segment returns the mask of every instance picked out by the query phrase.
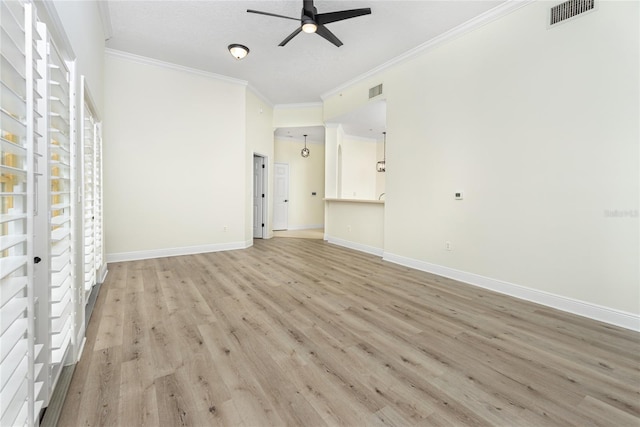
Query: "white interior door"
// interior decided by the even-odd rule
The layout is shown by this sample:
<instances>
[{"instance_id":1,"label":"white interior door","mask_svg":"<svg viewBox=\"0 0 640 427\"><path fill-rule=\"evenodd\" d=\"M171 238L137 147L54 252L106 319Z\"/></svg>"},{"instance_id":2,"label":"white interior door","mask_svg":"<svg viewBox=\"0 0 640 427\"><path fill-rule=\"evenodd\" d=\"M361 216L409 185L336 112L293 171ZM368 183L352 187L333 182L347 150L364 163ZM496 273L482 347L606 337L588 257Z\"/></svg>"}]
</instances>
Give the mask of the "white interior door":
<instances>
[{"instance_id":1,"label":"white interior door","mask_svg":"<svg viewBox=\"0 0 640 427\"><path fill-rule=\"evenodd\" d=\"M289 165L285 163L274 163L274 203L273 226L273 230L284 230L288 229L289 176Z\"/></svg>"},{"instance_id":2,"label":"white interior door","mask_svg":"<svg viewBox=\"0 0 640 427\"><path fill-rule=\"evenodd\" d=\"M265 174L265 166L264 157L254 155L253 162L254 166L253 177L253 238L264 238L265 219L264 216L265 211L264 206L264 202L266 195L264 190Z\"/></svg>"}]
</instances>

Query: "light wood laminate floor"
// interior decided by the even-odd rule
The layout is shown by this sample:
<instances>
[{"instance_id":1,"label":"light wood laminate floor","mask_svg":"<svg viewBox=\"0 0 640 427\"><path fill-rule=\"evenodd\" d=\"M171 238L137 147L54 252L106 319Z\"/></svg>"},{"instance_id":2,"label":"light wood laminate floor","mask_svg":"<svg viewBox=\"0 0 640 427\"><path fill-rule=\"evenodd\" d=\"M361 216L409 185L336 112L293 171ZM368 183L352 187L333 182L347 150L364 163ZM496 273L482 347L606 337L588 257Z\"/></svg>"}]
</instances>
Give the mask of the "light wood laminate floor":
<instances>
[{"instance_id":1,"label":"light wood laminate floor","mask_svg":"<svg viewBox=\"0 0 640 427\"><path fill-rule=\"evenodd\" d=\"M253 247L243 250L111 264L88 329L83 357L76 368L58 425L63 426L315 426L334 425L357 426L640 426L640 334L389 263L375 257L314 240L276 238L256 241Z\"/></svg>"}]
</instances>

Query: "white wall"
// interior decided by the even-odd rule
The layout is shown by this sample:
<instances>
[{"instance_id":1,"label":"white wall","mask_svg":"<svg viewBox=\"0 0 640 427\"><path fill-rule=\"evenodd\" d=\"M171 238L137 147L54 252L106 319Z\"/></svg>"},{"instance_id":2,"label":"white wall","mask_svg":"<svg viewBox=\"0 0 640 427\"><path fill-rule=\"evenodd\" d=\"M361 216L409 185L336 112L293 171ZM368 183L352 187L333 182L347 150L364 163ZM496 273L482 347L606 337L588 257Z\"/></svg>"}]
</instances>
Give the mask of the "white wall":
<instances>
[{"instance_id":1,"label":"white wall","mask_svg":"<svg viewBox=\"0 0 640 427\"><path fill-rule=\"evenodd\" d=\"M325 101L327 118L364 101L366 86L375 81L383 81L387 103L387 156L384 257L428 269L435 269L514 290L521 287L540 302L549 296L553 304L583 313L593 311L601 318L632 319L626 325L639 329L640 298L638 209L639 205L639 89L638 2L599 2L599 10L547 30L548 2L533 2L502 18L392 68ZM464 191L464 201L453 200L455 191ZM445 251L445 241L451 241L452 251Z\"/></svg>"},{"instance_id":2,"label":"white wall","mask_svg":"<svg viewBox=\"0 0 640 427\"><path fill-rule=\"evenodd\" d=\"M247 151L245 145L246 85L239 84L109 54L105 60L105 120L104 131L105 221L107 254L110 259L128 259L186 252L237 248L245 246L246 228Z\"/></svg>"},{"instance_id":3,"label":"white wall","mask_svg":"<svg viewBox=\"0 0 640 427\"><path fill-rule=\"evenodd\" d=\"M289 164L289 209L288 213L289 229L300 229L324 226L324 204L323 199L325 191L324 183L325 157L325 144L307 141L307 146L310 151L309 157L304 158L299 154L304 145L304 140L289 138L275 138L275 162ZM314 197L311 192L317 192Z\"/></svg>"},{"instance_id":4,"label":"white wall","mask_svg":"<svg viewBox=\"0 0 640 427\"><path fill-rule=\"evenodd\" d=\"M332 123L327 123L325 130L325 197L330 198L336 198L340 197L341 191L339 187L338 172L340 166L338 163L338 149L342 144L342 139L344 135L341 125L337 125Z\"/></svg>"},{"instance_id":5,"label":"white wall","mask_svg":"<svg viewBox=\"0 0 640 427\"><path fill-rule=\"evenodd\" d=\"M246 93L246 145L247 149L246 156L246 169L248 174L246 178L247 187L246 192L246 220L245 229L247 244L252 244L253 228L253 155L258 154L266 157L267 183L267 215L266 234L269 239L273 234L272 226L273 206L273 169L274 155L273 118L273 108L249 89Z\"/></svg>"},{"instance_id":6,"label":"white wall","mask_svg":"<svg viewBox=\"0 0 640 427\"><path fill-rule=\"evenodd\" d=\"M342 141L342 187L341 198L360 199L377 200L379 195L377 192L377 172L376 165L378 160L377 147L378 145L375 140L356 137L344 134Z\"/></svg>"},{"instance_id":7,"label":"white wall","mask_svg":"<svg viewBox=\"0 0 640 427\"><path fill-rule=\"evenodd\" d=\"M377 255L382 255L384 246L384 203L347 200L337 200L326 201L326 209L328 221L325 230L325 235L328 242Z\"/></svg>"},{"instance_id":8,"label":"white wall","mask_svg":"<svg viewBox=\"0 0 640 427\"><path fill-rule=\"evenodd\" d=\"M323 113L323 107L322 103L309 103L305 104L279 104L274 106L273 115L273 127L276 128L301 127L314 126L324 126Z\"/></svg>"}]
</instances>

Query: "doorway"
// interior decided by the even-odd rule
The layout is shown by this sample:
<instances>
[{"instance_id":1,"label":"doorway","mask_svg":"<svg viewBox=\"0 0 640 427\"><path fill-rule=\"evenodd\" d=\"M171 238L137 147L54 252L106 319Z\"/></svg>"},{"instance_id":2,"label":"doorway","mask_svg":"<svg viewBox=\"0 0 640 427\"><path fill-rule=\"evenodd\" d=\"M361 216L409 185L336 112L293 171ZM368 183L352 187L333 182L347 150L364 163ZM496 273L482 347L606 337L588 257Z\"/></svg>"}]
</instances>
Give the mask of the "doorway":
<instances>
[{"instance_id":1,"label":"doorway","mask_svg":"<svg viewBox=\"0 0 640 427\"><path fill-rule=\"evenodd\" d=\"M267 200L265 186L266 188L267 178L266 157L258 154L254 154L253 159L253 237L262 239L266 238L266 228L267 220L266 216L267 210Z\"/></svg>"},{"instance_id":2,"label":"doorway","mask_svg":"<svg viewBox=\"0 0 640 427\"><path fill-rule=\"evenodd\" d=\"M288 230L288 213L289 191L289 164L285 163L274 163L274 205L273 230Z\"/></svg>"}]
</instances>

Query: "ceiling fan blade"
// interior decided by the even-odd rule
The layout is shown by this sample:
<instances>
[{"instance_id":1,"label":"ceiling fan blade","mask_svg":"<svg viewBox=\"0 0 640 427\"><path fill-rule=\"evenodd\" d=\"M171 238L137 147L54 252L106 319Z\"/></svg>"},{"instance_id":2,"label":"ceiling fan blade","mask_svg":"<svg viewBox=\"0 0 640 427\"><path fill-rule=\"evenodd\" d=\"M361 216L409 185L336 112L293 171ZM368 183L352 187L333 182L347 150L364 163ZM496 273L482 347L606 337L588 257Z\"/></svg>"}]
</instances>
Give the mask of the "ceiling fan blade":
<instances>
[{"instance_id":1,"label":"ceiling fan blade","mask_svg":"<svg viewBox=\"0 0 640 427\"><path fill-rule=\"evenodd\" d=\"M339 47L343 45L343 43L328 29L323 25L319 24L318 24L316 32L319 35L335 45L335 46Z\"/></svg>"},{"instance_id":2,"label":"ceiling fan blade","mask_svg":"<svg viewBox=\"0 0 640 427\"><path fill-rule=\"evenodd\" d=\"M318 14L315 17L316 23L322 25L338 21L352 18L365 15L371 14L371 8L362 8L360 9L356 9L333 12Z\"/></svg>"},{"instance_id":3,"label":"ceiling fan blade","mask_svg":"<svg viewBox=\"0 0 640 427\"><path fill-rule=\"evenodd\" d=\"M292 39L302 31L301 27L299 27L278 45L280 46L284 46Z\"/></svg>"},{"instance_id":4,"label":"ceiling fan blade","mask_svg":"<svg viewBox=\"0 0 640 427\"><path fill-rule=\"evenodd\" d=\"M247 8L247 12L250 13L258 14L276 17L294 20L296 21L300 21L300 18L296 18L280 15L266 12L248 9Z\"/></svg>"}]
</instances>

